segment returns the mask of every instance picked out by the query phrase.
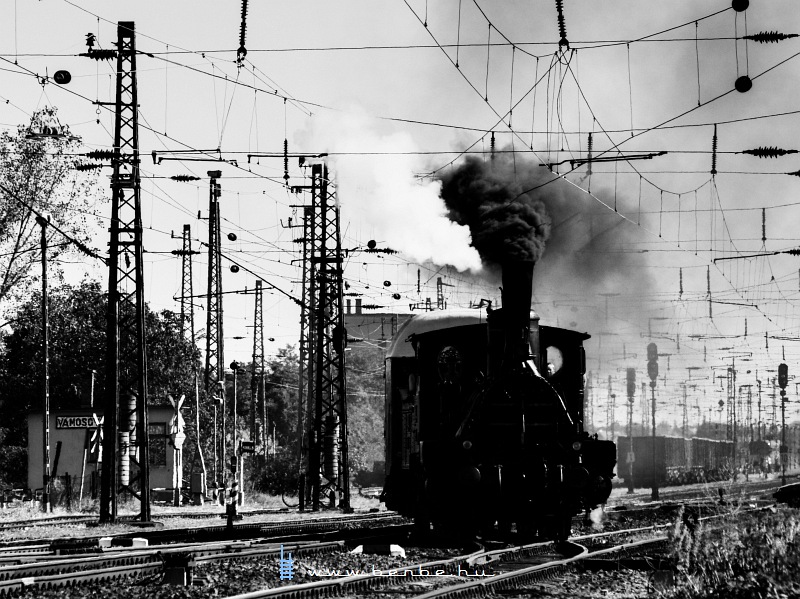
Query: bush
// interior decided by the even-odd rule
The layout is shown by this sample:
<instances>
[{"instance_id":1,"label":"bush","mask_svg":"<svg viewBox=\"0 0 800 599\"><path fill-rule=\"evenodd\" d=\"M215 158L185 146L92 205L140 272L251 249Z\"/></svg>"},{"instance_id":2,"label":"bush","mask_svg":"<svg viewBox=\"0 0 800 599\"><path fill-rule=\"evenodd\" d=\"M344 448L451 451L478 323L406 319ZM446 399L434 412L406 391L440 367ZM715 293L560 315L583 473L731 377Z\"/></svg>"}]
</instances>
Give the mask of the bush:
<instances>
[{"instance_id":1,"label":"bush","mask_svg":"<svg viewBox=\"0 0 800 599\"><path fill-rule=\"evenodd\" d=\"M261 462L253 469L257 474L253 483L256 490L273 495L285 494L290 495L296 495L298 487L298 476L297 457L295 452L286 448L279 448L274 457L269 457L265 460L263 456L256 457Z\"/></svg>"},{"instance_id":2,"label":"bush","mask_svg":"<svg viewBox=\"0 0 800 599\"><path fill-rule=\"evenodd\" d=\"M27 487L27 448L15 446L4 446L0 452L0 487L10 488L23 487Z\"/></svg>"}]
</instances>

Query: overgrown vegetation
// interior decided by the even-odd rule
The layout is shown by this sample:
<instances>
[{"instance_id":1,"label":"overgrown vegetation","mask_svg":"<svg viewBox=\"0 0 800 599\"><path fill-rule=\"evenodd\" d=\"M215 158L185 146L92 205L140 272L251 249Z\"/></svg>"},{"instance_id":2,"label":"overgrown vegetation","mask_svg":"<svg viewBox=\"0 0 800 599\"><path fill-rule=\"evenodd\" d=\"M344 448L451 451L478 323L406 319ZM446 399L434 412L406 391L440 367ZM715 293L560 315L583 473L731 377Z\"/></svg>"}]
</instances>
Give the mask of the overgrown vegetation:
<instances>
[{"instance_id":1,"label":"overgrown vegetation","mask_svg":"<svg viewBox=\"0 0 800 599\"><path fill-rule=\"evenodd\" d=\"M674 599L722 599L795 597L800 595L800 511L787 508L777 508L752 514L730 514L737 516L722 526L696 523L690 518L680 518L671 535L672 547L671 556L677 566L676 587L663 595Z\"/></svg>"}]
</instances>

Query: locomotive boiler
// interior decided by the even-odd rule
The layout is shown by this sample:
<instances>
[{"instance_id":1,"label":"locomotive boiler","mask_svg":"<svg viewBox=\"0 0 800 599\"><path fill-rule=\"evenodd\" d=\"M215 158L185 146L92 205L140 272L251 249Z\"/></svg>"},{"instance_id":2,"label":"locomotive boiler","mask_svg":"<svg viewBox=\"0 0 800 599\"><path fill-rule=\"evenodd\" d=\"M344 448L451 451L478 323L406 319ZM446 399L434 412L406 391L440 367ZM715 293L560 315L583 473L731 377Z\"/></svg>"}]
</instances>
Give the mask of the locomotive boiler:
<instances>
[{"instance_id":1,"label":"locomotive boiler","mask_svg":"<svg viewBox=\"0 0 800 599\"><path fill-rule=\"evenodd\" d=\"M615 443L590 436L583 428L585 356L583 343L590 335L570 330L540 325L538 316L531 311L533 262L508 262L502 269L502 308L427 312L413 317L395 335L386 357L386 480L382 497L388 508L414 518L423 528L468 534L511 531L559 540L568 537L572 516L600 505L609 497L616 458Z\"/></svg>"}]
</instances>

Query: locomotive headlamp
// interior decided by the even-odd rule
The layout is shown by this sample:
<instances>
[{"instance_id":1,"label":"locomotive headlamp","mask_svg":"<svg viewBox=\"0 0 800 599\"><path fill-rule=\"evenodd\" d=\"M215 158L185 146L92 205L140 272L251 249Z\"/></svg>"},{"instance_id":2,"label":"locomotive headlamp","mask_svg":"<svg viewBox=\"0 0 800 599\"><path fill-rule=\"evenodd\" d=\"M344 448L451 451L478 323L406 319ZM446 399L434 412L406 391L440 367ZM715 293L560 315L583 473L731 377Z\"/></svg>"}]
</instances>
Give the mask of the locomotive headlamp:
<instances>
[{"instance_id":1,"label":"locomotive headlamp","mask_svg":"<svg viewBox=\"0 0 800 599\"><path fill-rule=\"evenodd\" d=\"M582 445L580 441L576 441L572 443L572 449L577 452L578 451L580 451L582 447Z\"/></svg>"},{"instance_id":2,"label":"locomotive headlamp","mask_svg":"<svg viewBox=\"0 0 800 599\"><path fill-rule=\"evenodd\" d=\"M466 440L462 443L462 447L466 450L470 450L472 447L472 442L468 440Z\"/></svg>"}]
</instances>

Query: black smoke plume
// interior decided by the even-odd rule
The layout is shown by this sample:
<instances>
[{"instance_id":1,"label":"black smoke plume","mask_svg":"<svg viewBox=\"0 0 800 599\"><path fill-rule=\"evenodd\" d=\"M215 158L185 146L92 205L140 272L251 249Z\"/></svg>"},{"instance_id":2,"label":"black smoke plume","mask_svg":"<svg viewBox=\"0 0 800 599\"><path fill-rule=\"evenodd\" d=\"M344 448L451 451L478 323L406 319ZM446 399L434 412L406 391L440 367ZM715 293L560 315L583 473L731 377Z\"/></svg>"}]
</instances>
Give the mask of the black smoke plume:
<instances>
[{"instance_id":1,"label":"black smoke plume","mask_svg":"<svg viewBox=\"0 0 800 599\"><path fill-rule=\"evenodd\" d=\"M646 291L652 284L646 267L649 258L634 249L642 242L636 227L583 191L560 179L537 163L509 153L498 153L494 159L470 156L461 164L442 176L441 196L453 221L469 227L473 246L477 249L490 277L496 277L503 261L532 260L538 263L534 271L534 289L546 295L553 293L564 298L574 292L587 299L597 294L630 290ZM636 207L620 193L619 211L635 212ZM606 205L615 204L614 198L605 198Z\"/></svg>"},{"instance_id":2,"label":"black smoke plume","mask_svg":"<svg viewBox=\"0 0 800 599\"><path fill-rule=\"evenodd\" d=\"M530 189L547 181L529 165L525 166L520 160L518 170L510 159L500 157L489 160L470 156L460 166L441 177L442 183L441 195L449 212L448 217L458 224L468 226L472 237L472 246L477 249L486 267L493 270L504 261L539 261L551 232L551 222L544 200L547 193L555 191L545 186L526 193Z\"/></svg>"}]
</instances>

